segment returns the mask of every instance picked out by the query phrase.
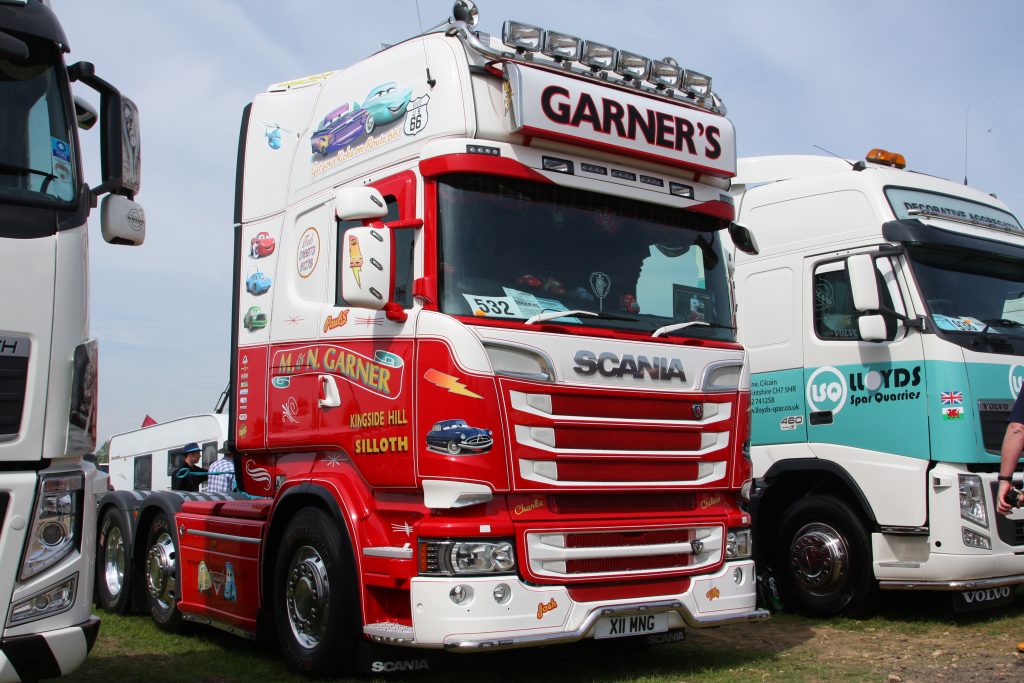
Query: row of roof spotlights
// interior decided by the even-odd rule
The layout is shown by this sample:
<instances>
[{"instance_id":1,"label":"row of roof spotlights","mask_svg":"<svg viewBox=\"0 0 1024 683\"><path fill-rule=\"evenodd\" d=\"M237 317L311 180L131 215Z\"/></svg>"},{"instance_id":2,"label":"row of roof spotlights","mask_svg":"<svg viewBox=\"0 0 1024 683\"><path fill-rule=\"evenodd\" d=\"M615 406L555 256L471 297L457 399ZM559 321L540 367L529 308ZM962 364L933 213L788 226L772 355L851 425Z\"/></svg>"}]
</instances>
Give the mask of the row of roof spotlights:
<instances>
[{"instance_id":1,"label":"row of roof spotlights","mask_svg":"<svg viewBox=\"0 0 1024 683\"><path fill-rule=\"evenodd\" d=\"M522 53L539 52L559 62L578 62L594 71L613 71L629 81L647 81L659 89L681 89L694 97L703 99L711 96L711 77L679 67L674 59L652 60L646 57L566 34L556 32L515 21L505 21L502 34L504 44Z\"/></svg>"}]
</instances>

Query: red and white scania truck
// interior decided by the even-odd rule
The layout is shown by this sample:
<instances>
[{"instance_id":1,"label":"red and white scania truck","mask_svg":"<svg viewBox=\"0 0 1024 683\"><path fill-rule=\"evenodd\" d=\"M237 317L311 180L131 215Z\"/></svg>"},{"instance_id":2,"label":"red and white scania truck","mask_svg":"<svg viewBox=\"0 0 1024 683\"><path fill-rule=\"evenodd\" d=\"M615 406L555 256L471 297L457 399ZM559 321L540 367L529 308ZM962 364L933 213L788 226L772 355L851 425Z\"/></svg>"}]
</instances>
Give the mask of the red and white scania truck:
<instances>
[{"instance_id":1,"label":"red and white scania truck","mask_svg":"<svg viewBox=\"0 0 1024 683\"><path fill-rule=\"evenodd\" d=\"M97 76L91 63L65 64L69 43L48 3L37 0L0 0L0 526L0 612L4 619L0 645L0 682L34 680L68 674L83 662L96 637L100 621L92 614L96 489L105 490L106 478L82 459L95 449L97 394L97 342L89 336L87 219L99 196L106 193L101 209L102 234L109 243L139 245L145 236L144 212L132 199L139 188L138 116L134 104ZM95 188L87 187L76 126L89 129L100 121L102 180ZM100 112L71 93L71 82L81 82L100 93Z\"/></svg>"},{"instance_id":2,"label":"red and white scania truck","mask_svg":"<svg viewBox=\"0 0 1024 683\"><path fill-rule=\"evenodd\" d=\"M608 46L510 20L500 40L476 30L476 7L459 0L453 20L342 70L273 85L244 110L238 157L232 346L233 395L227 446L248 500L177 502L178 510L142 506L137 526L147 539L135 566L144 569L147 605L160 623L204 622L251 637L269 628L294 667L314 674L345 669L360 641L405 646L408 654L372 662L372 672L422 666L415 648L466 652L648 634L758 620L746 498L749 487L749 375L744 350L735 340L732 299L720 235L735 216L727 187L735 169L734 131L705 75Z\"/></svg>"}]
</instances>

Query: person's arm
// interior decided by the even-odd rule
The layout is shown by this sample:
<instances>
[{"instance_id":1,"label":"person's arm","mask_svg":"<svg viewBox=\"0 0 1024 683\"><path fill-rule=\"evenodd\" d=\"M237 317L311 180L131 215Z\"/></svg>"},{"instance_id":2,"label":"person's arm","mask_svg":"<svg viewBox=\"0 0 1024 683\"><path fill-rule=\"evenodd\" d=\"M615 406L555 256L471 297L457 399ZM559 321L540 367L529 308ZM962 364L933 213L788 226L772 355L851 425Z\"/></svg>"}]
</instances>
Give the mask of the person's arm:
<instances>
[{"instance_id":1,"label":"person's arm","mask_svg":"<svg viewBox=\"0 0 1024 683\"><path fill-rule=\"evenodd\" d=\"M1011 511L1011 506L1005 502L1005 497L1011 487L1011 482L1007 480L1013 475L1024 447L1024 424L1012 421L1008 424L1001 450L1001 462L999 472L1000 478L996 504L998 512L1005 515Z\"/></svg>"}]
</instances>

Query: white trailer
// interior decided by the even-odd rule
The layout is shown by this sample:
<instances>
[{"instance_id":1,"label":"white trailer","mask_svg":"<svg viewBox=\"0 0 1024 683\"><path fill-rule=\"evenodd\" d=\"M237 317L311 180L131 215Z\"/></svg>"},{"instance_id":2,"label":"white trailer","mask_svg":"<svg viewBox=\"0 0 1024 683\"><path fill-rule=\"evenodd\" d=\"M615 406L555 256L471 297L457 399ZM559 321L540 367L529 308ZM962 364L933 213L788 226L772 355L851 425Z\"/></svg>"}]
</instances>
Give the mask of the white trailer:
<instances>
[{"instance_id":1,"label":"white trailer","mask_svg":"<svg viewBox=\"0 0 1024 683\"><path fill-rule=\"evenodd\" d=\"M203 449L201 464L206 469L216 460L227 435L227 417L220 414L201 414L154 425L111 437L109 453L109 470L111 486L117 491L155 491L172 489L173 474L184 466L183 448L194 441Z\"/></svg>"}]
</instances>

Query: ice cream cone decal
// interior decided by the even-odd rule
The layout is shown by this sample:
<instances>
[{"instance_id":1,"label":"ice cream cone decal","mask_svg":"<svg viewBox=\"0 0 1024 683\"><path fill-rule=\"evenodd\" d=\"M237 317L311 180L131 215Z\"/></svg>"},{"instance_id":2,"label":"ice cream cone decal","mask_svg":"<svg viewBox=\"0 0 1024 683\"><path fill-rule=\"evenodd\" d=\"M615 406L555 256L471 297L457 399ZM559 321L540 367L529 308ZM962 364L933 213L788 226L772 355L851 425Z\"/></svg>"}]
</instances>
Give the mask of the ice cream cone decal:
<instances>
[{"instance_id":1,"label":"ice cream cone decal","mask_svg":"<svg viewBox=\"0 0 1024 683\"><path fill-rule=\"evenodd\" d=\"M356 280L357 286L361 288L360 272L363 264L363 260L359 244L358 239L355 235L349 235L349 252L350 268Z\"/></svg>"}]
</instances>

